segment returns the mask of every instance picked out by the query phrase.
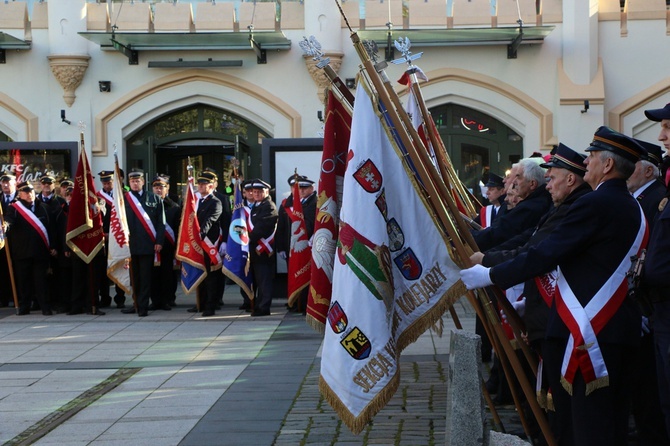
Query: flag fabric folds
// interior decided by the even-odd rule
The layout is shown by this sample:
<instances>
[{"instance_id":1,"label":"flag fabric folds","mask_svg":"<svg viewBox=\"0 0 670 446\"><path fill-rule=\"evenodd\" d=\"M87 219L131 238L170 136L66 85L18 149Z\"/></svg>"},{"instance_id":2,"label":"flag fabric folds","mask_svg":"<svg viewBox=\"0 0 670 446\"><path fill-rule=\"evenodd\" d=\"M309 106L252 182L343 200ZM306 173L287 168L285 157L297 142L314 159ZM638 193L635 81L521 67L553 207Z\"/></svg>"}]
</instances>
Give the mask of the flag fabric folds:
<instances>
[{"instance_id":1,"label":"flag fabric folds","mask_svg":"<svg viewBox=\"0 0 670 446\"><path fill-rule=\"evenodd\" d=\"M347 151L349 143L351 124L351 113L340 101L333 92L329 90L324 131L324 143L320 176L318 185L317 210L312 241L311 275L306 313L306 321L311 327L320 332L325 330L326 318L331 299L333 268L338 230L339 208L342 197L342 184L347 161Z\"/></svg>"},{"instance_id":2,"label":"flag fabric folds","mask_svg":"<svg viewBox=\"0 0 670 446\"><path fill-rule=\"evenodd\" d=\"M90 168L84 147L82 135L79 157L69 209L67 225L66 242L70 249L88 265L104 245L104 239L101 214Z\"/></svg>"},{"instance_id":3,"label":"flag fabric folds","mask_svg":"<svg viewBox=\"0 0 670 446\"><path fill-rule=\"evenodd\" d=\"M291 208L287 209L289 218L291 222L291 228L290 251L288 265L288 305L292 306L302 290L309 285L310 279L311 248L309 239L307 235L307 231L299 189L299 183L296 179L293 184L292 189L293 204Z\"/></svg>"},{"instance_id":4,"label":"flag fabric folds","mask_svg":"<svg viewBox=\"0 0 670 446\"><path fill-rule=\"evenodd\" d=\"M252 277L250 269L249 250L249 227L248 223L249 217L249 209L245 207L241 189L241 183L238 179L235 185L234 207L226 243L226 252L223 259L223 263L222 272L228 277L241 287L248 297L253 301L252 282Z\"/></svg>"},{"instance_id":5,"label":"flag fabric folds","mask_svg":"<svg viewBox=\"0 0 670 446\"><path fill-rule=\"evenodd\" d=\"M321 365L320 390L353 433L359 433L374 415L390 400L399 383L399 358L401 351L437 321L448 307L465 291L459 281L459 268L449 256L448 242L438 229L431 210L417 184L408 174L412 170L401 160L402 148L398 147L392 133L378 113L379 105L371 96L364 82L360 82L355 101L339 224L340 229L334 266L332 296L325 332Z\"/></svg>"},{"instance_id":6,"label":"flag fabric folds","mask_svg":"<svg viewBox=\"0 0 670 446\"><path fill-rule=\"evenodd\" d=\"M126 293L131 294L130 261L131 256L129 246L129 230L125 212L124 193L123 185L120 176L118 162L115 162L115 169L113 179L113 195L110 212L110 221L108 245L107 272L107 276Z\"/></svg>"},{"instance_id":7,"label":"flag fabric folds","mask_svg":"<svg viewBox=\"0 0 670 446\"><path fill-rule=\"evenodd\" d=\"M181 281L182 287L187 294L194 290L205 278L207 274L204 264L204 256L206 255L202 247L202 241L200 235L200 227L196 215L196 200L193 183L193 178L189 176L187 191L182 212L182 216L180 225L177 245L177 249L175 257L182 262L181 273Z\"/></svg>"}]
</instances>

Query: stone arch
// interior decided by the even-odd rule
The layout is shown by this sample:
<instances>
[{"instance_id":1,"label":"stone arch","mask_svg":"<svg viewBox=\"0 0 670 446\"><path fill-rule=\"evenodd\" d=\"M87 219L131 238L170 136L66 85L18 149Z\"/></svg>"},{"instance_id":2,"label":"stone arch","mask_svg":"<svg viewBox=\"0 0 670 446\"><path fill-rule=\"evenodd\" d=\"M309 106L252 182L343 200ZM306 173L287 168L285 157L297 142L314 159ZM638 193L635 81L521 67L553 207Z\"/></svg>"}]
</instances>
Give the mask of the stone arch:
<instances>
[{"instance_id":1,"label":"stone arch","mask_svg":"<svg viewBox=\"0 0 670 446\"><path fill-rule=\"evenodd\" d=\"M656 122L648 120L644 114L643 109L661 108L670 102L670 76L630 97L611 109L608 114L608 126L612 129L633 137L649 141L656 141L658 131L656 127Z\"/></svg>"},{"instance_id":2,"label":"stone arch","mask_svg":"<svg viewBox=\"0 0 670 446\"><path fill-rule=\"evenodd\" d=\"M557 139L553 132L553 112L522 91L493 77L463 69L451 68L440 68L426 73L430 81L420 84L428 108L447 103L454 103L476 109L488 114L502 122L524 138L524 153L528 154L541 148L549 149L556 143Z\"/></svg>"},{"instance_id":3,"label":"stone arch","mask_svg":"<svg viewBox=\"0 0 670 446\"><path fill-rule=\"evenodd\" d=\"M16 141L24 141L28 142L35 141L39 141L39 136L38 117L25 107L7 95L0 92L0 130L11 138Z\"/></svg>"},{"instance_id":4,"label":"stone arch","mask_svg":"<svg viewBox=\"0 0 670 446\"><path fill-rule=\"evenodd\" d=\"M92 150L95 156L107 156L110 143L110 127L115 132L120 131L124 137L145 123L151 121L161 114L178 107L199 102L203 102L225 108L252 121L270 134L279 134L283 137L301 137L301 117L297 110L281 99L259 86L238 77L206 70L193 69L161 77L129 92L96 115L95 120L95 145ZM122 122L116 122L123 116Z\"/></svg>"}]
</instances>

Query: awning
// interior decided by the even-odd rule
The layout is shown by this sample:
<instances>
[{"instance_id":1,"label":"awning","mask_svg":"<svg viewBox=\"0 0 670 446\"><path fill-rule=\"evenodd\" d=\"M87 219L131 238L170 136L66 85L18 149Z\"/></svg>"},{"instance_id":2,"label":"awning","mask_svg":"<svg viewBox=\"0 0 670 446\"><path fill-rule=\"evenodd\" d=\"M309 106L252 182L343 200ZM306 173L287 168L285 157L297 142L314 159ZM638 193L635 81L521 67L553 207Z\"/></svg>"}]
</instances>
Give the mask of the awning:
<instances>
[{"instance_id":1,"label":"awning","mask_svg":"<svg viewBox=\"0 0 670 446\"><path fill-rule=\"evenodd\" d=\"M280 31L254 31L253 33L245 32L215 32L195 33L123 33L93 32L79 32L81 36L96 44L100 45L101 49L117 50L129 57L129 63L136 64L138 51L215 51L238 50L251 50L256 52L258 63L266 63L266 50L289 50L292 42Z\"/></svg>"},{"instance_id":2,"label":"awning","mask_svg":"<svg viewBox=\"0 0 670 446\"><path fill-rule=\"evenodd\" d=\"M0 64L6 64L6 50L29 50L31 47L31 41L22 40L4 32L0 32Z\"/></svg>"},{"instance_id":3,"label":"awning","mask_svg":"<svg viewBox=\"0 0 670 446\"><path fill-rule=\"evenodd\" d=\"M391 31L391 40L408 37L413 48L422 47L471 46L508 45L508 58L516 58L516 51L519 45L526 44L540 44L556 26L530 26L522 28L518 27L478 28L420 29L395 29ZM389 31L382 29L376 30L362 30L357 33L361 40L373 40L380 47L389 47Z\"/></svg>"}]
</instances>

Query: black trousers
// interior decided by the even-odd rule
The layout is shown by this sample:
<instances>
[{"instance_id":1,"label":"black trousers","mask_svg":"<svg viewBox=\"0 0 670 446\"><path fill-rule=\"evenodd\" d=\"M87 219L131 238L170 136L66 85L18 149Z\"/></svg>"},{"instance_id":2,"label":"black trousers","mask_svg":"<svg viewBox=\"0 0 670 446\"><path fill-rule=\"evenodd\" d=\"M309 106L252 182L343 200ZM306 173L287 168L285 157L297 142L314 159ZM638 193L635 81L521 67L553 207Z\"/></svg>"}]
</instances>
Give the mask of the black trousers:
<instances>
[{"instance_id":1,"label":"black trousers","mask_svg":"<svg viewBox=\"0 0 670 446\"><path fill-rule=\"evenodd\" d=\"M198 288L200 303L200 311L215 311L217 305L219 301L220 277L218 276L223 276L221 270L211 271L211 266L209 258L205 255L205 267L207 272L207 276L201 283Z\"/></svg>"},{"instance_id":2,"label":"black trousers","mask_svg":"<svg viewBox=\"0 0 670 446\"><path fill-rule=\"evenodd\" d=\"M137 308L138 312L147 311L151 294L152 272L153 268L154 256L153 254L150 255L131 255L132 282L133 289L137 300Z\"/></svg>"},{"instance_id":3,"label":"black trousers","mask_svg":"<svg viewBox=\"0 0 670 446\"><path fill-rule=\"evenodd\" d=\"M70 309L74 311L79 310L87 311L92 311L92 307L99 308L98 283L98 272L100 263L105 261L105 257L99 253L88 265L75 254L71 253L72 269L72 295L70 305Z\"/></svg>"},{"instance_id":4,"label":"black trousers","mask_svg":"<svg viewBox=\"0 0 670 446\"><path fill-rule=\"evenodd\" d=\"M0 288L0 307L8 306L9 302L13 302L13 293L12 288L10 282L10 277L6 251L8 248L3 248L0 252L0 281L3 285Z\"/></svg>"},{"instance_id":5,"label":"black trousers","mask_svg":"<svg viewBox=\"0 0 670 446\"><path fill-rule=\"evenodd\" d=\"M272 285L274 273L274 265L271 263L252 262L253 277L255 290L255 303L254 305L255 311L262 312L270 312L270 309L272 301Z\"/></svg>"},{"instance_id":6,"label":"black trousers","mask_svg":"<svg viewBox=\"0 0 670 446\"><path fill-rule=\"evenodd\" d=\"M42 311L46 311L50 309L47 299L47 273L49 265L49 259L14 259L13 263L18 294L20 311L29 311L33 299L40 304Z\"/></svg>"},{"instance_id":7,"label":"black trousers","mask_svg":"<svg viewBox=\"0 0 670 446\"><path fill-rule=\"evenodd\" d=\"M586 385L581 373L577 371L573 386L572 395L568 394L560 382L562 362L567 339L547 339L543 345L544 365L551 390L556 411L556 432L554 432L558 444L562 446L627 446L630 393L633 376L633 362L635 358L635 347L622 344L599 343L609 376L609 385L586 395Z\"/></svg>"}]
</instances>

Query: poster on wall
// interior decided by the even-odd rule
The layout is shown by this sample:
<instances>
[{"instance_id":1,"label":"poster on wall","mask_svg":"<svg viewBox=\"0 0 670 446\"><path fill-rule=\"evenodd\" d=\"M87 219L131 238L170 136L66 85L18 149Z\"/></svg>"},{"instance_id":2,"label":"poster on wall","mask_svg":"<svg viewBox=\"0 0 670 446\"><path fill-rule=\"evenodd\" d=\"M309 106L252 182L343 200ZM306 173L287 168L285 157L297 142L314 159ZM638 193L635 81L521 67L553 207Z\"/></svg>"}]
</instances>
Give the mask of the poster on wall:
<instances>
[{"instance_id":1,"label":"poster on wall","mask_svg":"<svg viewBox=\"0 0 670 446\"><path fill-rule=\"evenodd\" d=\"M39 191L39 179L46 174L52 175L59 181L65 178L72 178L72 171L78 151L78 142L56 142L52 143L44 142L0 142L0 174L10 173L15 175L17 183L29 180Z\"/></svg>"},{"instance_id":2,"label":"poster on wall","mask_svg":"<svg viewBox=\"0 0 670 446\"><path fill-rule=\"evenodd\" d=\"M316 192L321 168L321 161L323 149L323 140L319 138L298 138L294 139L267 139L263 141L263 179L271 184L274 190L274 198L278 208L282 202L292 191L287 179L294 174L296 167L299 174L307 177L315 182L314 187ZM276 273L287 273L287 263L277 256Z\"/></svg>"}]
</instances>

